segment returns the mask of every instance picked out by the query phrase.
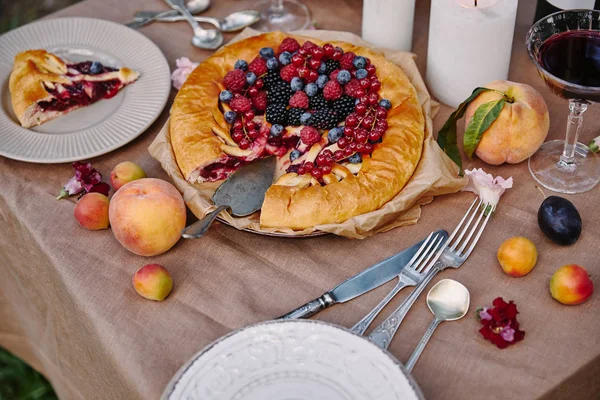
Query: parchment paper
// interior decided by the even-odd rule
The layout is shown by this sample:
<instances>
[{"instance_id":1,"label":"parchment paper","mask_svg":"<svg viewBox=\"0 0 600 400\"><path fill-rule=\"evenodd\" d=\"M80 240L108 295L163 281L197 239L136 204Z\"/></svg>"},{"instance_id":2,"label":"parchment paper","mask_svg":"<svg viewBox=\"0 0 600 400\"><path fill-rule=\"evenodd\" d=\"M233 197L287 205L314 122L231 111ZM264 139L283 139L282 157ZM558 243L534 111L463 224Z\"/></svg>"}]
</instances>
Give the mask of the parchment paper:
<instances>
[{"instance_id":1,"label":"parchment paper","mask_svg":"<svg viewBox=\"0 0 600 400\"><path fill-rule=\"evenodd\" d=\"M247 228L261 232L278 232L296 236L301 236L319 230L350 238L363 238L398 227L417 223L421 213L420 206L431 202L435 196L457 192L466 184L466 180L458 176L458 168L439 147L433 138L432 127L432 119L439 109L439 105L431 99L414 60L415 54L374 47L354 34L345 32L316 30L294 32L298 34L323 40L337 40L375 49L382 52L386 58L402 68L416 89L425 117L425 134L423 154L412 178L400 192L380 209L354 217L340 224L321 225L301 231L294 231L290 229L262 229L259 224L259 212L244 218L235 218L227 213L221 213L222 217L233 226L239 229ZM149 147L150 154L161 163L163 168L173 180L176 187L182 192L184 200L192 212L200 219L215 208L211 200L214 192L221 182L191 184L184 179L176 162L170 141L169 130L169 120ZM248 28L230 42L238 41L261 33Z\"/></svg>"}]
</instances>

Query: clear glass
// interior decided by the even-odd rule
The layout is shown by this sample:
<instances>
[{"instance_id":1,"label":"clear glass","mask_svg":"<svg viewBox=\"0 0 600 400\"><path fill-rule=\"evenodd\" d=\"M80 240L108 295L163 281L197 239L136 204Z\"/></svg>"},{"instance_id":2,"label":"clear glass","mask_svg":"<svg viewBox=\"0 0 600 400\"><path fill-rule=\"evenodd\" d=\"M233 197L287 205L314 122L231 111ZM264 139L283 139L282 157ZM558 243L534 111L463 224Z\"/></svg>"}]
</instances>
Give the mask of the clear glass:
<instances>
[{"instance_id":1,"label":"clear glass","mask_svg":"<svg viewBox=\"0 0 600 400\"><path fill-rule=\"evenodd\" d=\"M264 32L273 31L291 31L305 29L309 27L311 22L310 13L307 7L297 0L264 0L254 4L253 8L261 13L261 19L251 27Z\"/></svg>"},{"instance_id":2,"label":"clear glass","mask_svg":"<svg viewBox=\"0 0 600 400\"><path fill-rule=\"evenodd\" d=\"M570 10L556 13L543 18L534 24L527 35L526 44L529 55L536 66L540 75L553 92L562 97L569 100L570 113L568 118L565 141L557 140L544 143L540 148L529 160L529 168L532 175L539 184L555 192L571 194L586 192L595 187L600 180L600 158L585 145L578 142L583 123L583 115L591 102L600 102L600 87L579 85L562 79L552 74L541 65L539 52L543 42L554 36L569 31L598 31L600 27L600 12L592 10Z\"/></svg>"}]
</instances>

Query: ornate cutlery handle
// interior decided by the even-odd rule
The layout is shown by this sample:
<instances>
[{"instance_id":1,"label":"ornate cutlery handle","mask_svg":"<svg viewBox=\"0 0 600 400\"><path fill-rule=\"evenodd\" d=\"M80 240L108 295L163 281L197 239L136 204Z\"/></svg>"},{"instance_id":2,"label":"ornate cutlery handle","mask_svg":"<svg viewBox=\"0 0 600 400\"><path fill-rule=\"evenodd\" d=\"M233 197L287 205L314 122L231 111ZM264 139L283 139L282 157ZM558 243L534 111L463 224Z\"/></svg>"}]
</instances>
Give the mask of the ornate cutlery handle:
<instances>
[{"instance_id":1,"label":"ornate cutlery handle","mask_svg":"<svg viewBox=\"0 0 600 400\"><path fill-rule=\"evenodd\" d=\"M437 261L421 282L417 285L413 291L392 314L373 331L368 337L372 341L383 349L387 349L401 323L416 300L428 284L439 271L443 269L444 264L440 261Z\"/></svg>"},{"instance_id":2,"label":"ornate cutlery handle","mask_svg":"<svg viewBox=\"0 0 600 400\"><path fill-rule=\"evenodd\" d=\"M414 286L414 283L404 282L400 276L399 281L389 294L368 314L364 317L356 324L349 330L362 336L366 330L375 318L381 311L395 296L400 290L407 286Z\"/></svg>"},{"instance_id":3,"label":"ornate cutlery handle","mask_svg":"<svg viewBox=\"0 0 600 400\"><path fill-rule=\"evenodd\" d=\"M429 327L407 362L406 361L405 367L407 372L411 372L413 368L432 335L437 327L442 321L435 318Z\"/></svg>"},{"instance_id":4,"label":"ornate cutlery handle","mask_svg":"<svg viewBox=\"0 0 600 400\"><path fill-rule=\"evenodd\" d=\"M332 305L335 303L329 294L325 293L320 297L307 303L300 307L276 319L292 319L307 318Z\"/></svg>"}]
</instances>

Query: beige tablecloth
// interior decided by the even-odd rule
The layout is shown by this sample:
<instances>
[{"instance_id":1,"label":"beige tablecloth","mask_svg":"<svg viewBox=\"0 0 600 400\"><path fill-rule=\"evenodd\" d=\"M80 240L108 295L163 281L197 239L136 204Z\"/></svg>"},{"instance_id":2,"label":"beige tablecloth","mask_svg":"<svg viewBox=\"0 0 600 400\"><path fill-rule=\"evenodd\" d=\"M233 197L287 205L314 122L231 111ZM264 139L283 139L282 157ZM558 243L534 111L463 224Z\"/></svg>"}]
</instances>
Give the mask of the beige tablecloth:
<instances>
[{"instance_id":1,"label":"beige tablecloth","mask_svg":"<svg viewBox=\"0 0 600 400\"><path fill-rule=\"evenodd\" d=\"M193 354L218 337L244 325L276 317L317 296L361 270L401 250L434 229L452 229L473 197L465 193L440 197L424 208L418 225L401 228L360 241L331 236L312 239L285 240L262 237L216 224L202 240L180 242L169 253L149 259L131 254L117 243L110 231L92 232L80 228L72 216L74 201L55 201L56 190L72 175L70 165L41 166L0 158L0 344L32 364L50 379L61 399L157 399L172 375ZM507 192L473 255L461 269L440 274L460 281L471 290L472 310L498 296L517 301L526 340L506 350L497 349L478 335L478 323L472 316L440 326L413 372L428 399L533 399L588 399L600 397L600 293L581 306L567 307L553 301L548 292L548 280L557 267L567 263L579 263L587 268L600 291L598 251L600 244L600 214L597 209L600 189L568 198L580 209L585 229L577 245L560 248L545 238L537 226L536 212L543 199L528 172L526 163L486 169L495 174L514 177L515 187ZM519 10L510 79L534 85L545 97L551 110L551 139L563 138L568 105L545 88L524 50L524 36L533 19L534 1L522 1ZM501 271L494 256L502 240L515 235L527 236L539 246L538 266L525 278L510 278ZM146 150L168 115L168 109L146 133L126 147L91 161L106 177L119 161L136 160L152 177L167 178ZM362 6L360 1L331 1L305 0L320 28L360 33ZM89 16L125 22L139 9L165 8L161 0L88 0L53 16ZM170 270L176 283L173 293L162 303L150 302L135 294L130 282L131 276L143 263L160 262ZM210 54L190 46L190 29L184 24L155 24L141 30L161 47L172 66L180 55L200 61ZM414 306L389 350L402 361L406 361L432 318L422 298ZM319 319L350 327L383 297L390 284L348 303L319 313ZM414 46L422 74L426 55L429 1L417 1ZM213 1L210 15L224 16L236 9L251 8L252 1ZM586 142L599 133L600 107L591 106L581 140ZM444 106L434 121L436 132L452 110ZM408 294L407 290L393 301L395 306ZM477 160L466 167L483 166Z\"/></svg>"}]
</instances>

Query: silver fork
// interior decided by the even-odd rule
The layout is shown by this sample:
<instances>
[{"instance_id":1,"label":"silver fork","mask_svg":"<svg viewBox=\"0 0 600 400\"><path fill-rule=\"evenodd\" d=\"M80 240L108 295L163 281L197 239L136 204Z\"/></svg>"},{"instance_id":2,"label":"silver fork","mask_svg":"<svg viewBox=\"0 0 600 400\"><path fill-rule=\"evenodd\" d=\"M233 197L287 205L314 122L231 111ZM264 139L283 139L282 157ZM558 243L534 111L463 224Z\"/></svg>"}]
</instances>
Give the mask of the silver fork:
<instances>
[{"instance_id":1,"label":"silver fork","mask_svg":"<svg viewBox=\"0 0 600 400\"><path fill-rule=\"evenodd\" d=\"M381 348L387 349L404 318L418 297L437 273L449 267L458 268L463 264L472 252L488 222L494 207L477 198L471 205L465 215L445 243L439 250L436 255L422 271L426 275L413 291L394 312L367 337ZM474 223L475 216L479 216Z\"/></svg>"},{"instance_id":2,"label":"silver fork","mask_svg":"<svg viewBox=\"0 0 600 400\"><path fill-rule=\"evenodd\" d=\"M426 239L410 261L406 265L402 270L398 276L398 283L382 301L369 313L350 329L353 332L362 335L375 318L380 312L394 297L397 293L405 287L417 285L426 275L417 270L419 266L424 267L438 250L446 235L432 232Z\"/></svg>"}]
</instances>

